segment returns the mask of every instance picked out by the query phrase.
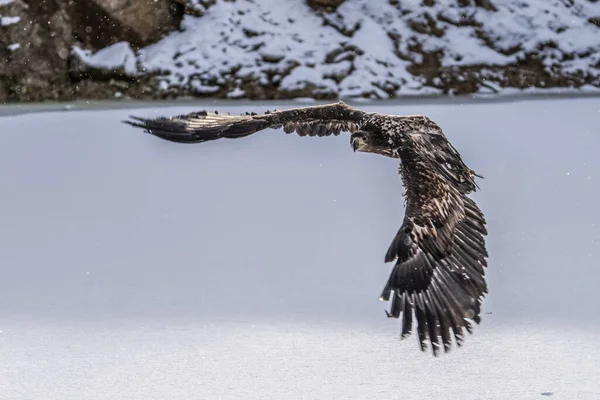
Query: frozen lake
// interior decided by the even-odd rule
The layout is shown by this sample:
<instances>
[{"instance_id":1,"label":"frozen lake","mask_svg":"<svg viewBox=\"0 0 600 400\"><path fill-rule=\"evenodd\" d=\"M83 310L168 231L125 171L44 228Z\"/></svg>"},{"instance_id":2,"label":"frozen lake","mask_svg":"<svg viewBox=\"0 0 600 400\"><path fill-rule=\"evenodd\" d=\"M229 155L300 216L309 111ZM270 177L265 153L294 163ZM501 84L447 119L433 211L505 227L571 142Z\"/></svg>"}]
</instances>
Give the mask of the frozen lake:
<instances>
[{"instance_id":1,"label":"frozen lake","mask_svg":"<svg viewBox=\"0 0 600 400\"><path fill-rule=\"evenodd\" d=\"M154 116L217 108L211 102L159 107L23 113L15 108L0 108L0 244L0 400L43 399L341 398L464 399L600 399L600 292L600 156L600 98L588 98L479 103L372 103L355 105L366 110L397 114L425 113L439 124L471 168L485 176L474 196L488 220L489 268L487 274L490 289L476 334L467 336L463 347L437 358L419 351L416 337L398 341L400 321L384 318L387 305L377 300L392 265L383 263L384 253L403 219L403 191L395 160L352 152L347 134L328 138L302 138L271 130L245 138L185 146L166 142L120 123L127 115ZM218 110L236 113L284 107L274 103L223 103Z\"/></svg>"}]
</instances>

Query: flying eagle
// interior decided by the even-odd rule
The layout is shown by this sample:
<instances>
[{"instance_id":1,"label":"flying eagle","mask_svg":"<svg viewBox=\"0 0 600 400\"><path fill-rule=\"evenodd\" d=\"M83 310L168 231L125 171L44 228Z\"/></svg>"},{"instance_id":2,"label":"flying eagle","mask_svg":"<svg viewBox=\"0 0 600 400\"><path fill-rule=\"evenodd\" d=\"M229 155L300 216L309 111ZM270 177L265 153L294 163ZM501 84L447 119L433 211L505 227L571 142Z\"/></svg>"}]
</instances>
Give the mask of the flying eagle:
<instances>
[{"instance_id":1,"label":"flying eagle","mask_svg":"<svg viewBox=\"0 0 600 400\"><path fill-rule=\"evenodd\" d=\"M374 153L400 160L399 172L405 187L405 217L385 256L385 262L395 262L390 276L380 296L381 301L391 301L388 317L402 318L401 339L409 336L412 330L414 317L421 350L425 351L430 342L434 356L442 349L449 351L454 340L459 347L462 343L465 330L472 333L473 322L479 324L481 302L487 291L485 272L487 253L484 237L487 233L483 214L475 203L467 195L476 190L475 177L480 177L465 165L456 149L452 146L439 126L423 115L399 116L364 112L339 101L339 103L269 112L262 114L248 113L238 116L202 111L168 118L162 117L151 119L133 117L125 123L142 128L156 137L179 143L198 143L223 138L240 138L268 128L282 129L287 133L295 132L301 136L320 136L339 135L342 131L351 133L350 142L354 151Z\"/></svg>"}]
</instances>

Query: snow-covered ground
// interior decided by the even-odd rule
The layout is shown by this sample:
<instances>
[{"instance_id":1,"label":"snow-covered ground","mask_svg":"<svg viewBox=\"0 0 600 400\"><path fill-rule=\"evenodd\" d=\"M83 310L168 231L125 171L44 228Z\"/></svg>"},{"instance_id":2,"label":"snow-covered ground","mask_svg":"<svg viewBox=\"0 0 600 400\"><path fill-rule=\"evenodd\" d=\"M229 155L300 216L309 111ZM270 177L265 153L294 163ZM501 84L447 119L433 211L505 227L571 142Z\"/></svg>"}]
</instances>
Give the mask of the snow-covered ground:
<instances>
[{"instance_id":1,"label":"snow-covered ground","mask_svg":"<svg viewBox=\"0 0 600 400\"><path fill-rule=\"evenodd\" d=\"M130 76L150 72L160 75L161 89L185 90L198 94L211 95L225 87L230 89L229 96L233 98L246 96L243 87L251 81L289 91L300 90L312 85L314 95L325 93L346 97L362 96L380 98L393 96L441 94L442 78L430 83L409 69L424 62L424 53L441 53L439 62L442 67L471 67L477 71L483 67L481 88L482 92L502 92L507 79L494 70L519 62L530 65L526 60L530 55L541 60L544 71L550 76L574 74L593 76L597 86L587 85L580 90L597 92L600 79L600 29L593 21L600 18L600 2L552 0L525 2L519 0L481 1L479 5L460 6L454 2L424 2L420 0L393 2L386 0L353 0L344 2L334 13L316 13L302 0L240 0L234 2L218 1L199 17L185 16L181 32L173 32L158 42L135 53L127 42L118 43L95 54L75 48L75 52L89 65L110 69L122 66ZM553 84L546 82L538 85L537 91Z\"/></svg>"},{"instance_id":2,"label":"snow-covered ground","mask_svg":"<svg viewBox=\"0 0 600 400\"><path fill-rule=\"evenodd\" d=\"M343 398L543 399L600 399L600 347L596 336L600 327L600 212L598 207L600 160L600 102L595 98L477 104L363 104L367 110L401 114L424 113L439 123L471 167L486 177L475 197L489 220L489 296L485 301L482 323L461 348L436 359L418 350L416 337L398 341L399 321L384 318L385 304L376 300L392 266L382 264L384 252L402 220L402 189L395 160L351 152L348 137L302 138L272 130L243 139L186 146L165 142L120 123L129 114L149 116L216 108L212 103L159 108L34 113L0 117L0 244L0 400L42 399ZM264 105L233 103L218 108L234 113L280 108L277 104Z\"/></svg>"}]
</instances>

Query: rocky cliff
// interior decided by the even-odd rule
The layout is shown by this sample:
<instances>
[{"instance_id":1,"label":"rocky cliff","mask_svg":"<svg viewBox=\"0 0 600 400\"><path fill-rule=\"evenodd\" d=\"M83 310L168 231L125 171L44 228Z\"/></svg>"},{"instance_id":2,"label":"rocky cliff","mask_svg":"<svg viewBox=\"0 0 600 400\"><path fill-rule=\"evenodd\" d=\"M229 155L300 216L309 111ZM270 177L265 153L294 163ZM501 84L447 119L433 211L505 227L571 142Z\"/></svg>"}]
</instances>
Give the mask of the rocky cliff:
<instances>
[{"instance_id":1,"label":"rocky cliff","mask_svg":"<svg viewBox=\"0 0 600 400\"><path fill-rule=\"evenodd\" d=\"M519 0L139 0L0 0L0 102L124 97L141 98L166 98L184 95L241 98L273 99L306 96L321 98L348 97L388 98L406 95L455 94L557 88L600 92L600 2L596 0L552 0L527 2Z\"/></svg>"}]
</instances>

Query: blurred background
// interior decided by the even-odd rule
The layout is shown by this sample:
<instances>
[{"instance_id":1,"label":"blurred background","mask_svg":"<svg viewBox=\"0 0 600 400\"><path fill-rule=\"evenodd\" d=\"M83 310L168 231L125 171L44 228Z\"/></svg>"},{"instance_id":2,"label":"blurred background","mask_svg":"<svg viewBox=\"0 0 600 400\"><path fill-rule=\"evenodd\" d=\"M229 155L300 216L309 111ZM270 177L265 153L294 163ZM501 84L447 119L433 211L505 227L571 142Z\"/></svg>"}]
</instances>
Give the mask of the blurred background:
<instances>
[{"instance_id":1,"label":"blurred background","mask_svg":"<svg viewBox=\"0 0 600 400\"><path fill-rule=\"evenodd\" d=\"M549 0L541 1L495 0L287 0L0 0L0 102L118 98L161 99L185 96L219 98L276 99L303 97L329 99L337 97L383 99L414 95L538 92L591 92L600 89L600 3L593 0Z\"/></svg>"}]
</instances>

